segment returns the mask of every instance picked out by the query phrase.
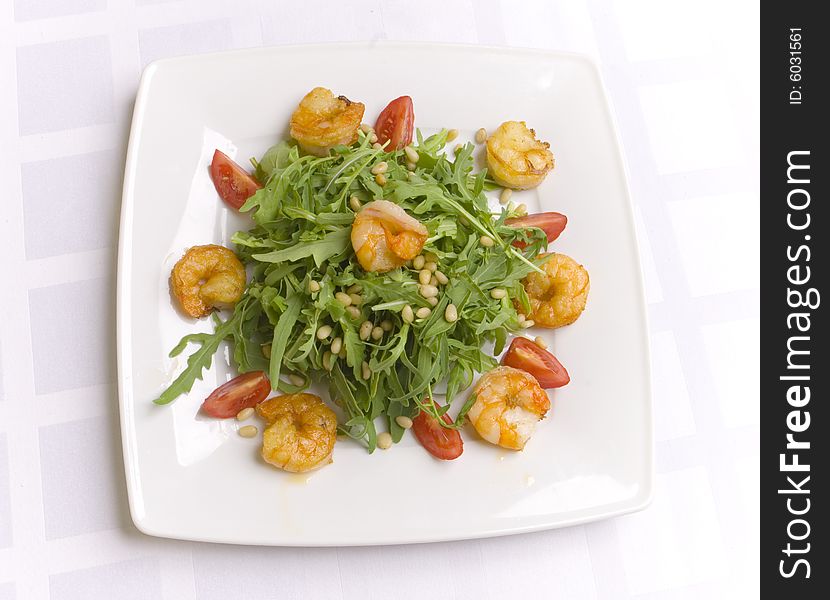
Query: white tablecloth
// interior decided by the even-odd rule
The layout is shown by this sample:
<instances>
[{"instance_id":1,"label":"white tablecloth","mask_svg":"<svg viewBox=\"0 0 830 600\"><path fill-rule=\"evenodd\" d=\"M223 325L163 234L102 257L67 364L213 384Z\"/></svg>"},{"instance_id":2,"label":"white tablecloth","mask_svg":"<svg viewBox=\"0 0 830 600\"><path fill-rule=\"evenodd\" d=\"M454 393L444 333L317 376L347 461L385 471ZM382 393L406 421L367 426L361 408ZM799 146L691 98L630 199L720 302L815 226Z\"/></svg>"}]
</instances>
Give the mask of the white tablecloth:
<instances>
[{"instance_id":1,"label":"white tablecloth","mask_svg":"<svg viewBox=\"0 0 830 600\"><path fill-rule=\"evenodd\" d=\"M364 0L335 2L258 0L8 0L0 4L0 257L3 279L0 310L0 599L198 599L537 598L750 598L758 595L759 292L758 229L758 9L753 2L635 0L541 1ZM547 48L589 53L600 63L618 120L628 163L646 279L654 364L657 476L655 503L640 514L563 530L496 539L403 547L296 549L221 546L151 538L136 532L127 513L115 390L114 281L121 175L133 100L142 66L159 57L262 45L369 39L420 40Z\"/></svg>"}]
</instances>

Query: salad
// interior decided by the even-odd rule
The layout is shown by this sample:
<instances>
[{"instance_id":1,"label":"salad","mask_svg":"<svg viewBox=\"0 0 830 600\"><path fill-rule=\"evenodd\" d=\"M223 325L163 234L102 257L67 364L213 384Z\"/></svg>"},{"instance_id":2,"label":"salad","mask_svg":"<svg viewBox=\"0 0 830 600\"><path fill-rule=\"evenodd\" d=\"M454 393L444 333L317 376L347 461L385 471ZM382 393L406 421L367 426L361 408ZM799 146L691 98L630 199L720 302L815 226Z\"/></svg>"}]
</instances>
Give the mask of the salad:
<instances>
[{"instance_id":1,"label":"salad","mask_svg":"<svg viewBox=\"0 0 830 600\"><path fill-rule=\"evenodd\" d=\"M186 367L154 402L163 405L190 391L195 380L201 378L223 340L230 340L239 376L217 388L203 403L202 412L215 418L263 418L262 456L265 461L287 471L307 471L331 462L338 433L364 445L370 451L389 448L410 430L434 457L450 461L464 452L460 429L467 420L485 441L521 451L551 404L546 390L568 384L570 375L542 343L519 334L530 327L561 327L574 322L585 308L589 287L588 271L568 256L546 250L565 228L568 219L558 213L529 214L511 200L512 190L538 186L554 166L553 154L524 122L506 121L490 135L479 129L473 142L448 148L458 133L447 129L425 138L414 127L414 107L408 95L392 101L381 113L374 127L363 124L365 105L317 87L303 98L290 120L291 139L277 143L253 164L252 174L217 150L210 169L217 192L230 209L250 214L253 226L232 236L235 251L214 244L191 247L174 267L169 284L181 310L192 318L213 317L214 332L186 335L170 354L174 356L191 347ZM343 413L340 420L326 401L305 391L314 380L328 383L329 401ZM492 213L486 192L500 189L501 211ZM474 153L483 144L488 169L475 171ZM240 436L256 437L260 430L252 424L239 427ZM457 399L460 408L453 419L448 410Z\"/></svg>"}]
</instances>

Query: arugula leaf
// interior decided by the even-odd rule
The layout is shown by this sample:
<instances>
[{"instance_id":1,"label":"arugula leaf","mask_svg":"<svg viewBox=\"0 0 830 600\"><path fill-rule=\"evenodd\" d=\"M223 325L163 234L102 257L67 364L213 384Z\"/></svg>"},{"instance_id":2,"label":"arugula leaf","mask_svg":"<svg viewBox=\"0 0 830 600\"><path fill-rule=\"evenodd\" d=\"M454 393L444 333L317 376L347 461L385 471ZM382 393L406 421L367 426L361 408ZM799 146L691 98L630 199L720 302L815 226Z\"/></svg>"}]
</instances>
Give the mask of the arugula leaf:
<instances>
[{"instance_id":1,"label":"arugula leaf","mask_svg":"<svg viewBox=\"0 0 830 600\"><path fill-rule=\"evenodd\" d=\"M261 182L266 182L273 174L282 170L288 166L292 160L292 151L296 152L295 148L289 141L281 142L270 148L256 164L255 177Z\"/></svg>"},{"instance_id":2,"label":"arugula leaf","mask_svg":"<svg viewBox=\"0 0 830 600\"><path fill-rule=\"evenodd\" d=\"M237 313L232 318L218 324L213 333L193 334L185 337L180 342L170 353L171 358L179 355L189 343L199 343L201 347L188 357L187 366L158 398L152 401L156 404L161 405L168 404L182 394L189 392L197 379L201 380L203 376L203 371L210 368L213 357L222 341L229 337L237 323Z\"/></svg>"},{"instance_id":3,"label":"arugula leaf","mask_svg":"<svg viewBox=\"0 0 830 600\"><path fill-rule=\"evenodd\" d=\"M288 297L285 310L280 317L273 331L269 369L269 377L273 388L275 388L275 382L278 382L281 368L286 347L293 328L299 315L302 304L302 299L297 293Z\"/></svg>"},{"instance_id":4,"label":"arugula leaf","mask_svg":"<svg viewBox=\"0 0 830 600\"><path fill-rule=\"evenodd\" d=\"M314 258L315 264L319 267L329 258L344 251L350 243L350 228L343 228L330 233L318 241L308 242L284 249L262 254L255 254L252 258L260 262L275 263L290 261L296 261L310 256Z\"/></svg>"}]
</instances>

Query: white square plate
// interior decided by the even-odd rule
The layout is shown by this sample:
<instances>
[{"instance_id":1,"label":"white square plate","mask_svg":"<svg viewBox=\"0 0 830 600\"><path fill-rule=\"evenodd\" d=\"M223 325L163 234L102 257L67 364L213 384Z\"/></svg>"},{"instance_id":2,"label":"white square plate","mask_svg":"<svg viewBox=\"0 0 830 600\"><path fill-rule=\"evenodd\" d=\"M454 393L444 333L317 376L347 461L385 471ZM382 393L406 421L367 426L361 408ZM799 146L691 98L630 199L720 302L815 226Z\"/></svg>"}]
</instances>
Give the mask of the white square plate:
<instances>
[{"instance_id":1,"label":"white square plate","mask_svg":"<svg viewBox=\"0 0 830 600\"><path fill-rule=\"evenodd\" d=\"M472 47L382 43L376 44L282 47L164 60L151 64L144 73L136 101L125 174L118 268L118 352L121 423L131 513L137 528L151 535L217 542L282 545L347 545L422 542L500 535L576 524L642 509L652 494L652 438L648 341L639 260L624 170L615 130L596 67L584 57L543 52ZM204 380L170 406L158 407L151 402L182 367L184 358L170 359L168 353L182 335L211 328L208 318L197 323L181 317L171 304L168 288L169 270L189 245L228 242L233 231L248 228L248 217L231 214L217 198L206 169L215 146L244 162L286 136L288 119L301 96L318 84L366 104L367 122L392 98L406 93L414 98L417 126L428 133L443 127L458 128L464 142L480 127L491 129L507 119L525 120L553 147L557 168L539 188L514 195L532 211L555 210L569 215L568 228L552 247L576 258L589 269L592 284L587 309L576 324L553 332L540 330L573 377L570 386L552 392L553 408L522 453L492 447L468 430L463 457L450 463L435 461L409 436L390 450L370 455L356 443L338 442L333 464L310 474L292 475L275 470L258 460L258 441L238 437L235 422L204 419L197 414L201 401L230 374L227 355L219 355Z\"/></svg>"}]
</instances>

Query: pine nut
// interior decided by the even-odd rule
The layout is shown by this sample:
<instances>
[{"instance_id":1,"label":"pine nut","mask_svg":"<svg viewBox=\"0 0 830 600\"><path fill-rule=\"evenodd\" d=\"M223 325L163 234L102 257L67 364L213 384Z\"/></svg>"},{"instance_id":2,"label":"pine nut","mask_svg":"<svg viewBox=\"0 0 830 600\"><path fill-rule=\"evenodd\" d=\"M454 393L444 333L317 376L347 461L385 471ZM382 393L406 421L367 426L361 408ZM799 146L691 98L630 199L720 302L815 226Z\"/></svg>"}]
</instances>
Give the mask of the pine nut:
<instances>
[{"instance_id":1,"label":"pine nut","mask_svg":"<svg viewBox=\"0 0 830 600\"><path fill-rule=\"evenodd\" d=\"M372 148L376 150L382 150L383 148L384 147L380 144L376 142L375 142L373 143L372 144ZM370 140L371 142L371 138L370 136Z\"/></svg>"},{"instance_id":2,"label":"pine nut","mask_svg":"<svg viewBox=\"0 0 830 600\"><path fill-rule=\"evenodd\" d=\"M375 164L371 169L371 174L376 175L386 173L388 169L388 162L382 161Z\"/></svg>"},{"instance_id":3,"label":"pine nut","mask_svg":"<svg viewBox=\"0 0 830 600\"><path fill-rule=\"evenodd\" d=\"M424 319L430 316L432 312L430 308L426 307L421 307L415 312L416 316L420 319Z\"/></svg>"},{"instance_id":4,"label":"pine nut","mask_svg":"<svg viewBox=\"0 0 830 600\"><path fill-rule=\"evenodd\" d=\"M413 163L417 163L419 159L419 155L417 151L410 146L404 147L404 152L408 160Z\"/></svg>"},{"instance_id":5,"label":"pine nut","mask_svg":"<svg viewBox=\"0 0 830 600\"><path fill-rule=\"evenodd\" d=\"M412 419L404 415L400 415L396 417L395 416L395 420L398 425L404 429L409 429L412 427L413 423Z\"/></svg>"},{"instance_id":6,"label":"pine nut","mask_svg":"<svg viewBox=\"0 0 830 600\"><path fill-rule=\"evenodd\" d=\"M422 269L419 273L419 282L423 285L429 284L430 279L432 275L428 269Z\"/></svg>"},{"instance_id":7,"label":"pine nut","mask_svg":"<svg viewBox=\"0 0 830 600\"><path fill-rule=\"evenodd\" d=\"M335 299L339 302L345 306L349 306L352 304L352 300L350 296L343 292L337 292L335 295Z\"/></svg>"},{"instance_id":8,"label":"pine nut","mask_svg":"<svg viewBox=\"0 0 830 600\"><path fill-rule=\"evenodd\" d=\"M420 295L425 298L430 298L434 297L438 295L438 289L434 286L427 284L420 286L419 291Z\"/></svg>"},{"instance_id":9,"label":"pine nut","mask_svg":"<svg viewBox=\"0 0 830 600\"><path fill-rule=\"evenodd\" d=\"M383 330L380 326L376 326L372 329L371 334L371 338L376 341L380 340L383 336L384 331Z\"/></svg>"},{"instance_id":10,"label":"pine nut","mask_svg":"<svg viewBox=\"0 0 830 600\"><path fill-rule=\"evenodd\" d=\"M326 351L323 356L322 363L325 370L330 371L333 367L333 365L337 357L330 352L331 351Z\"/></svg>"},{"instance_id":11,"label":"pine nut","mask_svg":"<svg viewBox=\"0 0 830 600\"><path fill-rule=\"evenodd\" d=\"M452 323L458 320L458 314L457 307L451 303L446 307L444 317L447 322Z\"/></svg>"},{"instance_id":12,"label":"pine nut","mask_svg":"<svg viewBox=\"0 0 830 600\"><path fill-rule=\"evenodd\" d=\"M317 329L316 335L317 339L322 341L329 337L332 332L332 327L328 325L324 325Z\"/></svg>"},{"instance_id":13,"label":"pine nut","mask_svg":"<svg viewBox=\"0 0 830 600\"><path fill-rule=\"evenodd\" d=\"M373 327L373 323L367 320L362 323L359 332L359 338L363 341L367 341L371 334Z\"/></svg>"},{"instance_id":14,"label":"pine nut","mask_svg":"<svg viewBox=\"0 0 830 600\"><path fill-rule=\"evenodd\" d=\"M436 305L440 302L439 301L437 297L429 297L431 298L426 298L426 301L433 307L438 306Z\"/></svg>"},{"instance_id":15,"label":"pine nut","mask_svg":"<svg viewBox=\"0 0 830 600\"><path fill-rule=\"evenodd\" d=\"M512 189L508 188L504 188L501 192L499 197L499 201L501 205L505 205L509 202L512 195Z\"/></svg>"},{"instance_id":16,"label":"pine nut","mask_svg":"<svg viewBox=\"0 0 830 600\"><path fill-rule=\"evenodd\" d=\"M527 208L526 204L522 203L521 203L516 206L515 211L518 215L526 215L527 213Z\"/></svg>"},{"instance_id":17,"label":"pine nut","mask_svg":"<svg viewBox=\"0 0 830 600\"><path fill-rule=\"evenodd\" d=\"M485 235L481 236L480 241L481 246L486 247L490 247L494 246L494 240L490 237Z\"/></svg>"},{"instance_id":18,"label":"pine nut","mask_svg":"<svg viewBox=\"0 0 830 600\"><path fill-rule=\"evenodd\" d=\"M258 432L257 426L251 425L247 425L239 428L238 433L241 437L248 438L252 438L256 436Z\"/></svg>"},{"instance_id":19,"label":"pine nut","mask_svg":"<svg viewBox=\"0 0 830 600\"><path fill-rule=\"evenodd\" d=\"M332 341L331 346L330 344L330 349L333 354L337 354L341 351L343 341L341 337L335 337Z\"/></svg>"},{"instance_id":20,"label":"pine nut","mask_svg":"<svg viewBox=\"0 0 830 600\"><path fill-rule=\"evenodd\" d=\"M536 336L534 339L534 343L539 347L544 350L545 350L549 347L548 346L544 339L540 336Z\"/></svg>"},{"instance_id":21,"label":"pine nut","mask_svg":"<svg viewBox=\"0 0 830 600\"><path fill-rule=\"evenodd\" d=\"M296 386L301 386L305 384L305 378L297 374L292 373L288 376L291 383Z\"/></svg>"},{"instance_id":22,"label":"pine nut","mask_svg":"<svg viewBox=\"0 0 830 600\"><path fill-rule=\"evenodd\" d=\"M313 280L310 280L308 284L308 288L310 292L314 293L319 291L320 289L320 285L317 281Z\"/></svg>"},{"instance_id":23,"label":"pine nut","mask_svg":"<svg viewBox=\"0 0 830 600\"><path fill-rule=\"evenodd\" d=\"M531 320L526 320L522 323L522 327L526 329L526 328L530 328L534 326L535 325L535 321Z\"/></svg>"},{"instance_id":24,"label":"pine nut","mask_svg":"<svg viewBox=\"0 0 830 600\"><path fill-rule=\"evenodd\" d=\"M417 169L417 164L412 162L407 161L406 163L406 167L408 171L415 171L416 167Z\"/></svg>"},{"instance_id":25,"label":"pine nut","mask_svg":"<svg viewBox=\"0 0 830 600\"><path fill-rule=\"evenodd\" d=\"M481 128L476 131L475 136L475 141L478 145L484 143L487 139L487 132L485 128Z\"/></svg>"},{"instance_id":26,"label":"pine nut","mask_svg":"<svg viewBox=\"0 0 830 600\"><path fill-rule=\"evenodd\" d=\"M390 448L392 446L393 442L391 434L387 432L381 432L377 437L377 446L381 449L385 450Z\"/></svg>"},{"instance_id":27,"label":"pine nut","mask_svg":"<svg viewBox=\"0 0 830 600\"><path fill-rule=\"evenodd\" d=\"M440 271L436 271L434 275L438 283L442 285L446 285L449 281L449 279L444 273Z\"/></svg>"},{"instance_id":28,"label":"pine nut","mask_svg":"<svg viewBox=\"0 0 830 600\"><path fill-rule=\"evenodd\" d=\"M425 262L425 257L422 255L417 255L413 260L413 268L417 270L419 270L423 269Z\"/></svg>"},{"instance_id":29,"label":"pine nut","mask_svg":"<svg viewBox=\"0 0 830 600\"><path fill-rule=\"evenodd\" d=\"M520 313L517 315L517 319L520 324L524 322L526 319L526 315L522 313Z\"/></svg>"},{"instance_id":30,"label":"pine nut","mask_svg":"<svg viewBox=\"0 0 830 600\"><path fill-rule=\"evenodd\" d=\"M413 323L415 316L411 305L406 305L402 310L401 316L404 322L409 323Z\"/></svg>"},{"instance_id":31,"label":"pine nut","mask_svg":"<svg viewBox=\"0 0 830 600\"><path fill-rule=\"evenodd\" d=\"M450 142L454 140L458 137L459 131L456 129L450 129L447 134L447 142Z\"/></svg>"},{"instance_id":32,"label":"pine nut","mask_svg":"<svg viewBox=\"0 0 830 600\"><path fill-rule=\"evenodd\" d=\"M373 144L377 143L378 141L378 136L376 135L377 134L373 132L369 134L369 142Z\"/></svg>"},{"instance_id":33,"label":"pine nut","mask_svg":"<svg viewBox=\"0 0 830 600\"><path fill-rule=\"evenodd\" d=\"M429 285L436 287L438 286L438 280L436 276L434 275L433 274L430 278Z\"/></svg>"},{"instance_id":34,"label":"pine nut","mask_svg":"<svg viewBox=\"0 0 830 600\"><path fill-rule=\"evenodd\" d=\"M375 181L378 185L383 186L385 186L387 182L387 178L384 174L380 173L375 175Z\"/></svg>"},{"instance_id":35,"label":"pine nut","mask_svg":"<svg viewBox=\"0 0 830 600\"><path fill-rule=\"evenodd\" d=\"M360 317L361 313L360 309L355 306L348 306L350 307L346 307L346 310L352 319L356 319Z\"/></svg>"},{"instance_id":36,"label":"pine nut","mask_svg":"<svg viewBox=\"0 0 830 600\"><path fill-rule=\"evenodd\" d=\"M351 304L355 305L359 305L363 303L363 297L358 294L352 293L348 295L351 301Z\"/></svg>"},{"instance_id":37,"label":"pine nut","mask_svg":"<svg viewBox=\"0 0 830 600\"><path fill-rule=\"evenodd\" d=\"M490 291L490 296L494 299L504 299L507 295L507 291L502 288L495 288Z\"/></svg>"},{"instance_id":38,"label":"pine nut","mask_svg":"<svg viewBox=\"0 0 830 600\"><path fill-rule=\"evenodd\" d=\"M426 261L423 268L433 273L437 270L437 265L435 261Z\"/></svg>"},{"instance_id":39,"label":"pine nut","mask_svg":"<svg viewBox=\"0 0 830 600\"><path fill-rule=\"evenodd\" d=\"M393 325L392 321L388 320L383 320L380 324L381 329L385 332L389 332L393 330Z\"/></svg>"},{"instance_id":40,"label":"pine nut","mask_svg":"<svg viewBox=\"0 0 830 600\"><path fill-rule=\"evenodd\" d=\"M347 357L347 353L346 348L347 347L343 346L340 351L337 355L340 359L344 359Z\"/></svg>"},{"instance_id":41,"label":"pine nut","mask_svg":"<svg viewBox=\"0 0 830 600\"><path fill-rule=\"evenodd\" d=\"M350 198L349 203L351 208L354 212L358 212L361 208L361 203L359 199L356 195L352 195Z\"/></svg>"},{"instance_id":42,"label":"pine nut","mask_svg":"<svg viewBox=\"0 0 830 600\"><path fill-rule=\"evenodd\" d=\"M250 407L246 407L248 408L244 408L237 413L236 418L239 421L244 421L250 418L254 414L254 409Z\"/></svg>"},{"instance_id":43,"label":"pine nut","mask_svg":"<svg viewBox=\"0 0 830 600\"><path fill-rule=\"evenodd\" d=\"M431 252L428 251L423 254L426 261L428 262L432 262L437 264L439 262L439 258L435 253Z\"/></svg>"},{"instance_id":44,"label":"pine nut","mask_svg":"<svg viewBox=\"0 0 830 600\"><path fill-rule=\"evenodd\" d=\"M366 123L362 123L360 126L360 130L365 134L367 134L373 130L372 126Z\"/></svg>"},{"instance_id":45,"label":"pine nut","mask_svg":"<svg viewBox=\"0 0 830 600\"><path fill-rule=\"evenodd\" d=\"M362 285L357 283L352 285L346 290L348 294L354 294L358 293L362 291Z\"/></svg>"},{"instance_id":46,"label":"pine nut","mask_svg":"<svg viewBox=\"0 0 830 600\"><path fill-rule=\"evenodd\" d=\"M264 357L270 359L271 353L271 344L269 343L270 344L265 344L261 345L261 351Z\"/></svg>"},{"instance_id":47,"label":"pine nut","mask_svg":"<svg viewBox=\"0 0 830 600\"><path fill-rule=\"evenodd\" d=\"M364 380L368 380L371 376L371 372L370 367L367 361L363 361L361 365L361 375Z\"/></svg>"}]
</instances>

